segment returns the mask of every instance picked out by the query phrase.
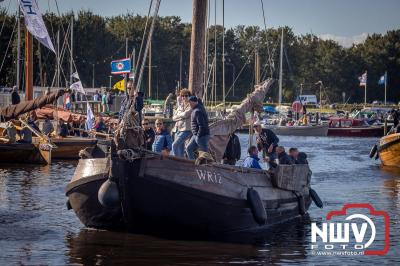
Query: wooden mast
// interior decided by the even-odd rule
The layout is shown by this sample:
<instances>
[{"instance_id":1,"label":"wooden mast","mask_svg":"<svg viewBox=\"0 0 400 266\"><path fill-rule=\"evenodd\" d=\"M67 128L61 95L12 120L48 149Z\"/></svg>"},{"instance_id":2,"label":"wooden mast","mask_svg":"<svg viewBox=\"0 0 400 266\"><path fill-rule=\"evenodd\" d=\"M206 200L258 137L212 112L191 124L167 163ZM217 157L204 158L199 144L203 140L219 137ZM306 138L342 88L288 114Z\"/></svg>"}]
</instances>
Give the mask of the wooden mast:
<instances>
[{"instance_id":1,"label":"wooden mast","mask_svg":"<svg viewBox=\"0 0 400 266\"><path fill-rule=\"evenodd\" d=\"M204 91L203 80L203 76L205 65L204 45L205 39L205 33L207 6L207 0L193 0L192 30L191 37L190 65L189 68L189 90L200 99L204 98L203 97Z\"/></svg>"},{"instance_id":2,"label":"wooden mast","mask_svg":"<svg viewBox=\"0 0 400 266\"><path fill-rule=\"evenodd\" d=\"M25 34L25 85L25 100L32 100L33 98L33 50L32 52L33 46L33 38L31 34L29 32L27 28L26 27Z\"/></svg>"}]
</instances>

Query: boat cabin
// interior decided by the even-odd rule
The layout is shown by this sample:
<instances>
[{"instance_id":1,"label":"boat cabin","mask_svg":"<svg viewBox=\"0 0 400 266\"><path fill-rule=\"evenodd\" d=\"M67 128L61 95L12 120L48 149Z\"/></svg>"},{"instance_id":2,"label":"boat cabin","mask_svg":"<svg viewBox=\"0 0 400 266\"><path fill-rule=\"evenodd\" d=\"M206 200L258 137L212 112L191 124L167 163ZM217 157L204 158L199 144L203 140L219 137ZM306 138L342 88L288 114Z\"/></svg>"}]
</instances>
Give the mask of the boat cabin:
<instances>
[{"instance_id":1,"label":"boat cabin","mask_svg":"<svg viewBox=\"0 0 400 266\"><path fill-rule=\"evenodd\" d=\"M345 118L330 118L329 123L329 128L343 128L362 127L369 126L365 121L361 119Z\"/></svg>"}]
</instances>

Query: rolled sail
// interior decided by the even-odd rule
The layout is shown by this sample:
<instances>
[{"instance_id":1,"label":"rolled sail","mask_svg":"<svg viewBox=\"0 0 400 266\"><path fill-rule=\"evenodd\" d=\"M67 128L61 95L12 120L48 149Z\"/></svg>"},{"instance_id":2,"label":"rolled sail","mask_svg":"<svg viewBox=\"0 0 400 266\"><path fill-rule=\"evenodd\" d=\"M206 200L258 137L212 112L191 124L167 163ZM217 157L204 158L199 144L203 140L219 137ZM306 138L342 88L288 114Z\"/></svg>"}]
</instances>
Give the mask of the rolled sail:
<instances>
[{"instance_id":1,"label":"rolled sail","mask_svg":"<svg viewBox=\"0 0 400 266\"><path fill-rule=\"evenodd\" d=\"M257 87L247 98L243 100L239 107L234 111L229 114L225 119L217 121L210 125L210 133L211 137L209 143L210 153L217 162L221 161L227 145L229 140L229 135L234 132L243 125L246 121L245 114L253 110L258 107L262 104L266 94L269 89L275 80L269 79Z\"/></svg>"},{"instance_id":2,"label":"rolled sail","mask_svg":"<svg viewBox=\"0 0 400 266\"><path fill-rule=\"evenodd\" d=\"M5 122L10 120L12 119L16 119L18 116L31 111L42 107L48 104L51 104L55 102L58 98L64 94L64 90L59 90L59 91L51 93L48 95L44 95L40 97L33 100L21 102L21 103L15 105L11 105L0 109L0 118L1 122Z\"/></svg>"}]
</instances>

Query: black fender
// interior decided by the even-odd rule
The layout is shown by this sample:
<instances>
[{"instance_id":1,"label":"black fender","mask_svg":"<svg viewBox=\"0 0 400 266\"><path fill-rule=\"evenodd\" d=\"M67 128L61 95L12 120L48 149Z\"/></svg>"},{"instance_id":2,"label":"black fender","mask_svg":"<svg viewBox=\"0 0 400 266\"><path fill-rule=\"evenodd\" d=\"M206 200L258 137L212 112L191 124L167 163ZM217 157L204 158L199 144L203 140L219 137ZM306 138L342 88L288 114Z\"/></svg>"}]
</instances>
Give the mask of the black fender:
<instances>
[{"instance_id":1,"label":"black fender","mask_svg":"<svg viewBox=\"0 0 400 266\"><path fill-rule=\"evenodd\" d=\"M253 215L254 219L259 225L263 225L266 223L267 219L267 214L265 208L261 199L257 191L252 188L248 188L247 193L247 201L249 205Z\"/></svg>"},{"instance_id":2,"label":"black fender","mask_svg":"<svg viewBox=\"0 0 400 266\"><path fill-rule=\"evenodd\" d=\"M316 191L314 189L310 188L309 191L311 198L317 207L322 208L323 208L323 203Z\"/></svg>"},{"instance_id":3,"label":"black fender","mask_svg":"<svg viewBox=\"0 0 400 266\"><path fill-rule=\"evenodd\" d=\"M373 158L377 152L378 148L376 143L371 149L369 155L370 158Z\"/></svg>"}]
</instances>

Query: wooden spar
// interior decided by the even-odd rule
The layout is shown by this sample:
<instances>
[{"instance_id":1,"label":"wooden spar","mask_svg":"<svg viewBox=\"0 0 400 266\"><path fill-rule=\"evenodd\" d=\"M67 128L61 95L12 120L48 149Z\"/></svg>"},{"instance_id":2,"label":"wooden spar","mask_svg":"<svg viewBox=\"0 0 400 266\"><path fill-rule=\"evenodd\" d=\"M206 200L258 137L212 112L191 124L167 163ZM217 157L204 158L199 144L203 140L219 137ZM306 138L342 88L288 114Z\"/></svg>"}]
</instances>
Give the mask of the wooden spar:
<instances>
[{"instance_id":1,"label":"wooden spar","mask_svg":"<svg viewBox=\"0 0 400 266\"><path fill-rule=\"evenodd\" d=\"M33 38L31 34L29 32L27 28L25 31L25 80L26 78L25 85L25 100L32 100L33 98L33 50L32 52L33 46Z\"/></svg>"},{"instance_id":2,"label":"wooden spar","mask_svg":"<svg viewBox=\"0 0 400 266\"><path fill-rule=\"evenodd\" d=\"M205 66L204 44L205 40L205 28L206 22L207 4L207 0L193 0L192 30L191 37L190 65L189 68L189 90L195 95L199 98L203 98L204 89L203 84L203 74Z\"/></svg>"}]
</instances>

